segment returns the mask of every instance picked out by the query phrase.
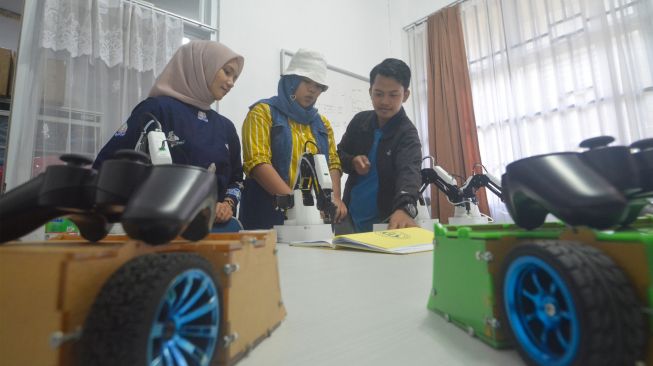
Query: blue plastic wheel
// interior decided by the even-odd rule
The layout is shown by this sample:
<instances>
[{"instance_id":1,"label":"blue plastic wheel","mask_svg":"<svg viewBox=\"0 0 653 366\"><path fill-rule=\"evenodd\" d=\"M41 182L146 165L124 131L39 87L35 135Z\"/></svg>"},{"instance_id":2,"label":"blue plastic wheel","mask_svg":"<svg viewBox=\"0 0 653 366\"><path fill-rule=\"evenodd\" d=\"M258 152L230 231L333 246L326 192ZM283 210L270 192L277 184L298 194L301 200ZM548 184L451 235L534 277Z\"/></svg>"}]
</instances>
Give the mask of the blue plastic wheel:
<instances>
[{"instance_id":1,"label":"blue plastic wheel","mask_svg":"<svg viewBox=\"0 0 653 366\"><path fill-rule=\"evenodd\" d=\"M520 353L528 365L547 366L591 365L634 365L644 359L647 341L646 321L635 293L628 279L617 265L607 255L597 248L577 242L560 240L541 240L517 244L504 259L502 265L501 287L504 315Z\"/></svg>"},{"instance_id":2,"label":"blue plastic wheel","mask_svg":"<svg viewBox=\"0 0 653 366\"><path fill-rule=\"evenodd\" d=\"M127 262L114 273L101 289L85 322L80 343L80 365L107 366L125 365L164 366L209 366L216 357L222 317L221 295L219 286L213 275L213 265L205 258L195 253L160 253L141 255Z\"/></svg>"},{"instance_id":3,"label":"blue plastic wheel","mask_svg":"<svg viewBox=\"0 0 653 366\"><path fill-rule=\"evenodd\" d=\"M152 366L166 365L171 366L176 365L183 366L190 365L207 366L212 358L213 352L217 343L219 334L220 306L218 294L212 278L203 270L191 269L184 272L175 277L168 287L158 307L149 337L147 355L147 365Z\"/></svg>"},{"instance_id":4,"label":"blue plastic wheel","mask_svg":"<svg viewBox=\"0 0 653 366\"><path fill-rule=\"evenodd\" d=\"M571 364L577 354L580 342L580 327L573 298L570 291L565 282L554 268L543 260L533 256L523 256L513 261L509 267L505 276L504 287L504 301L506 313L516 339L535 362L540 365L563 366Z\"/></svg>"}]
</instances>

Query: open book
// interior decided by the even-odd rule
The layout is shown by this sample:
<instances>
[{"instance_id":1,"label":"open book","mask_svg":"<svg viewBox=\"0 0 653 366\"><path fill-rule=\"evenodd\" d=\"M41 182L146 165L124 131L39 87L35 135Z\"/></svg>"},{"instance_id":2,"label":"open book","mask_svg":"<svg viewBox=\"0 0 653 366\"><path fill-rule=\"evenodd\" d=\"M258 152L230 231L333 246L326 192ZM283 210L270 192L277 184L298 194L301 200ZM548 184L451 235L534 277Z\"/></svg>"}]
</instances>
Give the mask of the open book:
<instances>
[{"instance_id":1,"label":"open book","mask_svg":"<svg viewBox=\"0 0 653 366\"><path fill-rule=\"evenodd\" d=\"M363 233L336 236L332 241L333 245L351 248L389 253L402 254L433 250L433 243L434 233L428 230L416 227L411 228L397 229Z\"/></svg>"},{"instance_id":2,"label":"open book","mask_svg":"<svg viewBox=\"0 0 653 366\"><path fill-rule=\"evenodd\" d=\"M335 248L335 246L332 242L332 239L323 239L321 240L296 241L292 241L288 243L292 246L307 247L316 247Z\"/></svg>"}]
</instances>

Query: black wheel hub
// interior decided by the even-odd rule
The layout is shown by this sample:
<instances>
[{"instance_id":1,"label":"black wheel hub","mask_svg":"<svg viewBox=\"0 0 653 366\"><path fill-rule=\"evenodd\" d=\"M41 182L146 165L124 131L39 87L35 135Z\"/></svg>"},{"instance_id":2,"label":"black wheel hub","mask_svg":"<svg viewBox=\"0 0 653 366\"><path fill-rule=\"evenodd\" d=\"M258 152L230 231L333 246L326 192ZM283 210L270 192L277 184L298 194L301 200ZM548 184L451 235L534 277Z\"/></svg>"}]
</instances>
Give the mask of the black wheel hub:
<instances>
[{"instance_id":1,"label":"black wheel hub","mask_svg":"<svg viewBox=\"0 0 653 366\"><path fill-rule=\"evenodd\" d=\"M165 323L163 334L163 339L167 341L168 340L169 340L175 335L176 331L176 326L174 321L170 320Z\"/></svg>"}]
</instances>

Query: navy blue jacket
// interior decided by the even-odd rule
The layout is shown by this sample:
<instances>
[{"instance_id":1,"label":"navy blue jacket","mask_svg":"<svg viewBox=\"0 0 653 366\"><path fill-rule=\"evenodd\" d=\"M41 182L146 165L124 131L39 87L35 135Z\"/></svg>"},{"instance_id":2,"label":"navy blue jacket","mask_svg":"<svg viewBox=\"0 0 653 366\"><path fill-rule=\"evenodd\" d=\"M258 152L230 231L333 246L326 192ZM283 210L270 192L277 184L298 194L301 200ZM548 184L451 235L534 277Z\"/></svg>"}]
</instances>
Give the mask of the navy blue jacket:
<instances>
[{"instance_id":1,"label":"navy blue jacket","mask_svg":"<svg viewBox=\"0 0 653 366\"><path fill-rule=\"evenodd\" d=\"M167 96L149 97L136 106L128 120L114 135L99 153L93 165L95 169L99 168L104 160L110 159L117 150L124 149L134 149L144 126L151 118L147 113L154 115L162 125L163 132L168 136L170 130L185 143L171 148L172 163L189 165L207 168L214 162L216 169L216 176L218 183L219 201L223 201L227 195L237 203L240 201L243 178L240 141L234 125L230 120L212 110L201 110L196 107Z\"/></svg>"}]
</instances>

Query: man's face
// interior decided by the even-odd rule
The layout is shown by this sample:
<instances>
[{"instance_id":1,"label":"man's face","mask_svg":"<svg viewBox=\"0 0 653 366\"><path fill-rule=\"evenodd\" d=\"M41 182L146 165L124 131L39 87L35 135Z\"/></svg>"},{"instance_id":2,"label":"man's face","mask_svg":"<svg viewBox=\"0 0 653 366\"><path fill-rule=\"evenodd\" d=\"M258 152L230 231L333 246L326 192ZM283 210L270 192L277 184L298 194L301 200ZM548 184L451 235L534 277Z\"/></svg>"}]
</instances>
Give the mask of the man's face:
<instances>
[{"instance_id":1,"label":"man's face","mask_svg":"<svg viewBox=\"0 0 653 366\"><path fill-rule=\"evenodd\" d=\"M377 115L378 120L380 124L384 124L396 114L401 109L402 105L407 99L410 93L409 90L404 89L401 83L395 79L377 74L370 90L370 94L372 101L373 107Z\"/></svg>"}]
</instances>

